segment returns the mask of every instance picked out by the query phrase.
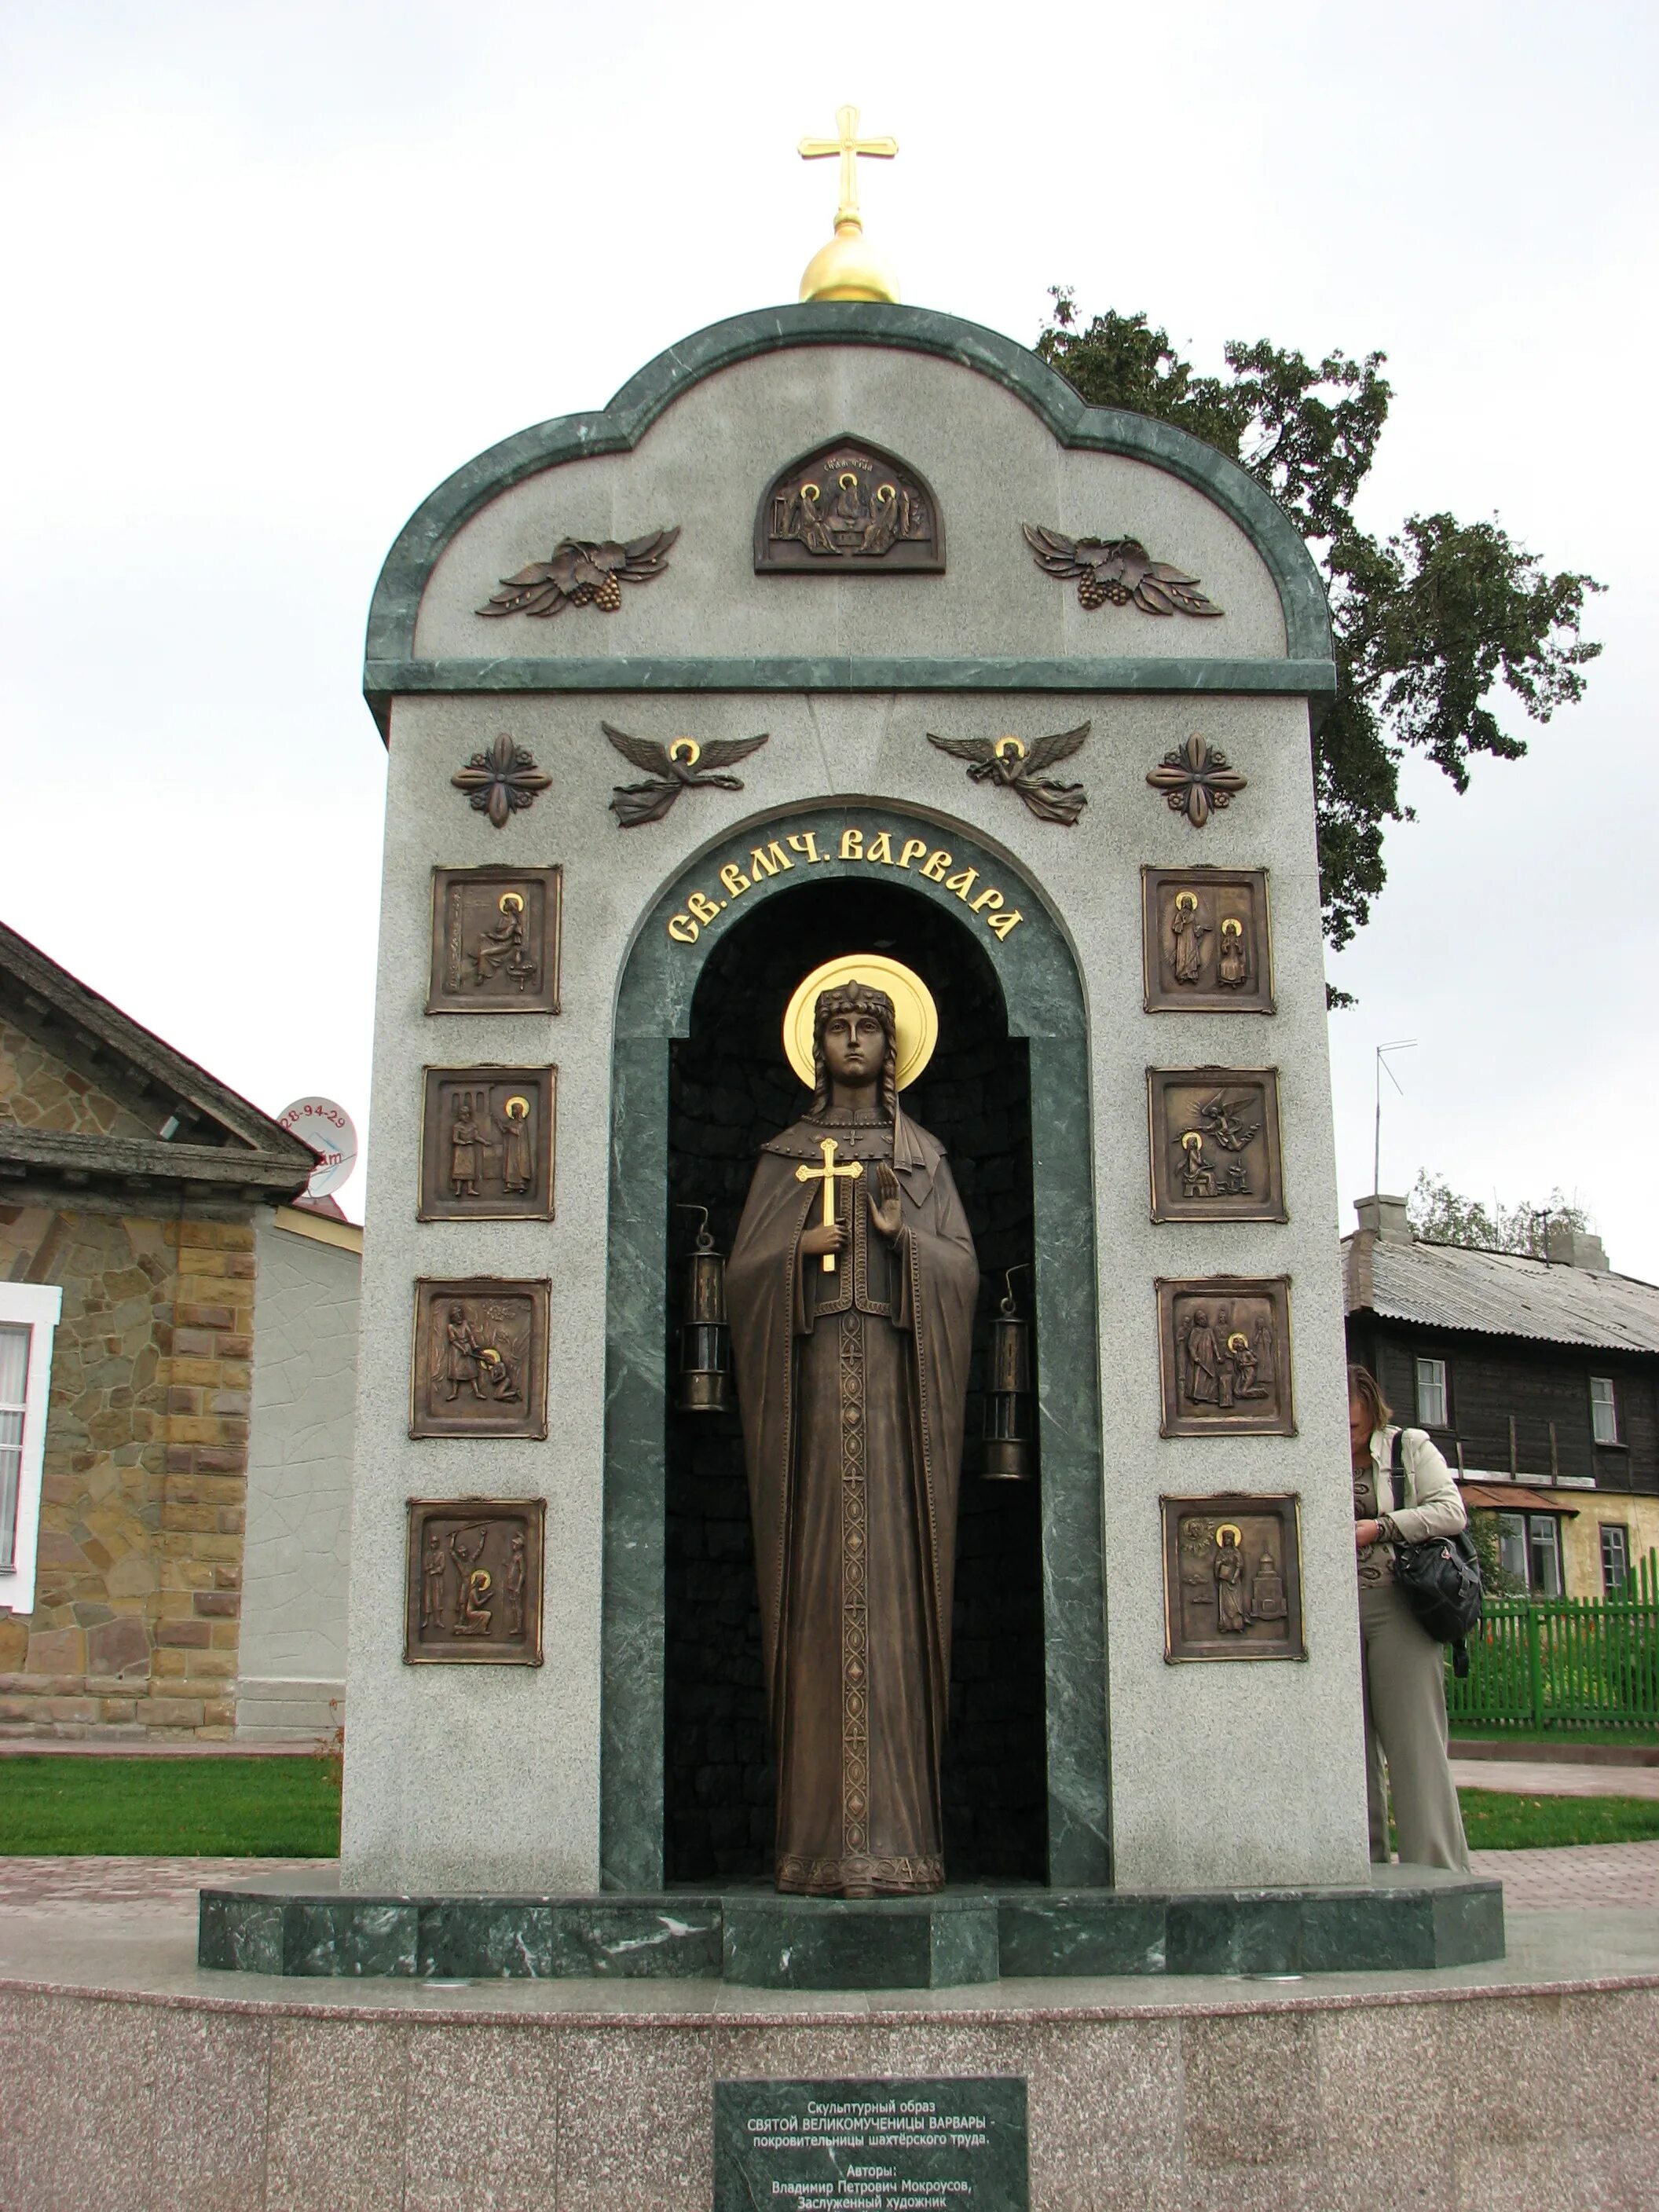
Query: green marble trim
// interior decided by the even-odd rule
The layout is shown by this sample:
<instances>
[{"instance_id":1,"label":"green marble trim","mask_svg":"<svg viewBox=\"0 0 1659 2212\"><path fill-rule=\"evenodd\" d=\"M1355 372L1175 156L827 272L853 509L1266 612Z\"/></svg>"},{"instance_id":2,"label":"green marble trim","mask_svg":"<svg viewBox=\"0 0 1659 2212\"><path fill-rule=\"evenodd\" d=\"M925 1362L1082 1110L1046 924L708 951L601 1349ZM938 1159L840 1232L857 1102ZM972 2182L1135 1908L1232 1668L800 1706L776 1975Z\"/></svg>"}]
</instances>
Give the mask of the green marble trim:
<instances>
[{"instance_id":1,"label":"green marble trim","mask_svg":"<svg viewBox=\"0 0 1659 2212\"><path fill-rule=\"evenodd\" d=\"M779 1897L767 1892L591 1897L350 1897L272 1887L199 1893L198 1963L200 1968L276 1976L421 1979L717 1979L752 1987L830 1990L948 1987L1008 1979L1431 1971L1504 1958L1505 1944L1501 1884L1491 1879L1416 1867L1376 1868L1370 1885L1181 1893L1087 1888L951 1889L934 1896L859 1902Z\"/></svg>"},{"instance_id":2,"label":"green marble trim","mask_svg":"<svg viewBox=\"0 0 1659 2212\"><path fill-rule=\"evenodd\" d=\"M366 696L385 733L392 701L397 696L592 692L1014 692L1234 694L1328 697L1335 694L1335 665L1328 660L1158 657L1083 659L950 659L803 656L752 658L590 658L370 662L365 671Z\"/></svg>"},{"instance_id":3,"label":"green marble trim","mask_svg":"<svg viewBox=\"0 0 1659 2212\"><path fill-rule=\"evenodd\" d=\"M1074 959L1040 891L1022 871L959 825L895 805L836 800L795 806L726 830L681 869L645 918L622 977L615 1024L608 1261L601 1735L601 1881L605 1889L655 1890L663 1877L666 1221L662 1199L668 1151L668 1040L686 1035L702 963L737 915L791 889L791 876L760 879L687 945L670 940L665 926L696 888L718 887L717 866L753 842L823 816L915 830L1018 900L1024 919L1005 941L984 939L1004 989L1011 1033L1029 1039L1031 1064L1036 1338L1039 1348L1050 1882L1097 1886L1109 1880L1109 1764L1102 1508L1103 1465L1086 1007ZM811 879L864 875L862 863L828 858L811 869ZM915 888L959 914L956 896L917 875Z\"/></svg>"},{"instance_id":4,"label":"green marble trim","mask_svg":"<svg viewBox=\"0 0 1659 2212\"><path fill-rule=\"evenodd\" d=\"M707 327L661 354L626 383L604 410L556 418L526 429L472 459L430 495L400 532L380 573L372 602L366 648L368 664L410 660L420 599L441 551L466 522L506 489L560 463L631 450L672 402L703 378L766 353L805 345L864 345L912 351L950 360L992 380L1025 402L1062 447L1115 453L1164 469L1205 493L1246 533L1273 577L1283 612L1290 659L1329 660L1331 648L1328 602L1317 566L1288 516L1237 463L1173 425L1120 410L1090 407L1068 382L1030 350L1000 333L933 311L877 303L820 302L752 312ZM365 690L373 696L377 684L366 674Z\"/></svg>"}]
</instances>

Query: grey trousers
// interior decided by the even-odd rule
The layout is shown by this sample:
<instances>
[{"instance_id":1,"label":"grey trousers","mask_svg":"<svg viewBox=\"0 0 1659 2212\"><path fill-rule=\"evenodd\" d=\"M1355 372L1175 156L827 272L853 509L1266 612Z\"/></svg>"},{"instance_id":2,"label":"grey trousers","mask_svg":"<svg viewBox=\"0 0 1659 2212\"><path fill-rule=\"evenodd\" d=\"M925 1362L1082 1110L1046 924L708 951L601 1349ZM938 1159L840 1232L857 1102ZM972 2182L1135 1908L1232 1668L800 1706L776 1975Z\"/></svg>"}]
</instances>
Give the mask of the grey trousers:
<instances>
[{"instance_id":1,"label":"grey trousers","mask_svg":"<svg viewBox=\"0 0 1659 2212\"><path fill-rule=\"evenodd\" d=\"M1448 1759L1443 1648L1420 1629L1390 1576L1376 1584L1360 1586L1359 1602L1370 1859L1376 1863L1389 1863L1388 1810L1391 1794L1401 1863L1468 1870L1470 1859Z\"/></svg>"}]
</instances>

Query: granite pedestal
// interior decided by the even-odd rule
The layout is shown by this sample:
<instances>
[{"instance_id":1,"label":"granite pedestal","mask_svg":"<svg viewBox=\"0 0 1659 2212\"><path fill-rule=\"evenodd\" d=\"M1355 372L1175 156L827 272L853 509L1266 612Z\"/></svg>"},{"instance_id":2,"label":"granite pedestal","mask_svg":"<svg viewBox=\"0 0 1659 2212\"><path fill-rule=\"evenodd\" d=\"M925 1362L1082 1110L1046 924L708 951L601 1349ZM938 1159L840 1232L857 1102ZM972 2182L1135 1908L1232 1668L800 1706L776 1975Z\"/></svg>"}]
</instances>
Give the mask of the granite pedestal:
<instances>
[{"instance_id":1,"label":"granite pedestal","mask_svg":"<svg viewBox=\"0 0 1659 2212\"><path fill-rule=\"evenodd\" d=\"M1363 1886L1177 1893L1023 1888L952 1889L933 1896L860 1901L784 1897L758 1889L715 1894L627 1897L374 1897L251 1888L201 1892L198 1957L201 1967L295 1977L385 1976L419 1979L708 1978L753 1988L807 1990L940 1989L1017 1978L1073 1978L1122 1975L1276 1974L1449 1967L1504 1957L1502 1887L1493 1880L1392 1866Z\"/></svg>"}]
</instances>

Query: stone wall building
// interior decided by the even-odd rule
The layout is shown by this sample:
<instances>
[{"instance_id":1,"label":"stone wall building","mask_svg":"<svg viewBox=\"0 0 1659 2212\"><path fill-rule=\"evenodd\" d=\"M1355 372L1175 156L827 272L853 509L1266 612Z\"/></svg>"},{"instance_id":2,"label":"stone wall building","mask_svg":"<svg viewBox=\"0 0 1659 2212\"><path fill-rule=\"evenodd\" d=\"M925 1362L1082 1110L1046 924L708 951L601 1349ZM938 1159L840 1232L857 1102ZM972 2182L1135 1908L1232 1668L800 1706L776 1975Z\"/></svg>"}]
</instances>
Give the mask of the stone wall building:
<instances>
[{"instance_id":1,"label":"stone wall building","mask_svg":"<svg viewBox=\"0 0 1659 2212\"><path fill-rule=\"evenodd\" d=\"M293 1248L289 1273L356 1269L356 1255L315 1245L318 1224L284 1203L301 1196L315 1159L307 1146L8 929L0 926L0 1735L228 1736L236 1730L249 1523L275 1530L280 1501L250 1494L250 1462L277 1488L307 1452L292 1402L305 1383L309 1325L290 1316L290 1343L279 1347L280 1314L295 1298L275 1258L261 1289L261 1254ZM261 1667L281 1645L271 1627L283 1604L271 1586L280 1537L258 1540ZM311 1438L312 1463L338 1447L338 1410L331 1405ZM270 1437L249 1437L259 1389L271 1401ZM337 1282L326 1304L328 1328L340 1328L348 1285ZM344 1359L356 1346L353 1303Z\"/></svg>"},{"instance_id":2,"label":"stone wall building","mask_svg":"<svg viewBox=\"0 0 1659 2212\"><path fill-rule=\"evenodd\" d=\"M1373 1369L1401 1423L1427 1429L1449 1462L1471 1509L1495 1513L1504 1568L1536 1595L1597 1598L1622 1589L1636 1560L1659 1545L1659 1287L1611 1271L1599 1238L1551 1224L1547 1259L1423 1242L1413 1237L1403 1198L1375 1196L1358 1201L1359 1227L1343 1243L1350 1355Z\"/></svg>"}]
</instances>

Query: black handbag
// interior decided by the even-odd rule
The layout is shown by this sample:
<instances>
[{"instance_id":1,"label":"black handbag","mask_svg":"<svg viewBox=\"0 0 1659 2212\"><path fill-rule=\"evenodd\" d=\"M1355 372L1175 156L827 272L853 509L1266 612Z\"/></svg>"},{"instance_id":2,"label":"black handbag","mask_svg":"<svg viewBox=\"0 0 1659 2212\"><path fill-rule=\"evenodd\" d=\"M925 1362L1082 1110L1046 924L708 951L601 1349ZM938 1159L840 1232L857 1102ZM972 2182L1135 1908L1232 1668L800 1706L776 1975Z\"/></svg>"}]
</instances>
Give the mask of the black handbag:
<instances>
[{"instance_id":1,"label":"black handbag","mask_svg":"<svg viewBox=\"0 0 1659 2212\"><path fill-rule=\"evenodd\" d=\"M1395 1543L1395 1577L1419 1626L1435 1640L1452 1646L1454 1674L1460 1679L1468 1676L1469 1663L1466 1639L1482 1617L1483 1588L1478 1555L1467 1527L1455 1535ZM1406 1483L1401 1455L1401 1432L1396 1430L1390 1442L1390 1474L1394 1512L1405 1507Z\"/></svg>"}]
</instances>

